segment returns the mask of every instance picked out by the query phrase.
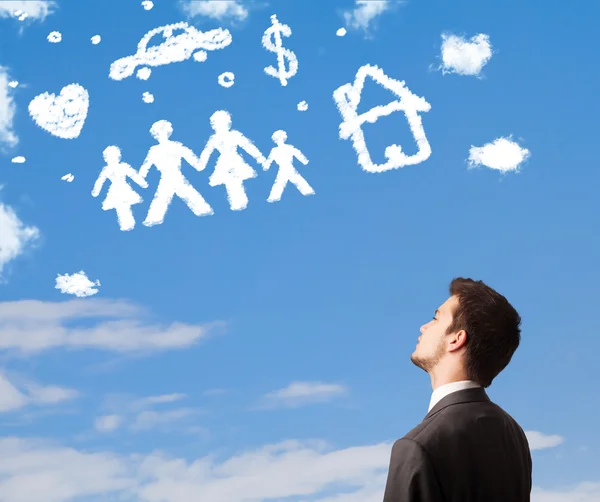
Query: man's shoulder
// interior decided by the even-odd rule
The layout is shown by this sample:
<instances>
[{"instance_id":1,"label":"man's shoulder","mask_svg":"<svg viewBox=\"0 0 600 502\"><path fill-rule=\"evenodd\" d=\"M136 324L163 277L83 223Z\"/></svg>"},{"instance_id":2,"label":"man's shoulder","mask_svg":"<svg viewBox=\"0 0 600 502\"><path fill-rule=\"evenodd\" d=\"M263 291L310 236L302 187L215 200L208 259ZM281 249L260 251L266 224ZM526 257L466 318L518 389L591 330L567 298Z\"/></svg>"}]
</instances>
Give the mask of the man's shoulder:
<instances>
[{"instance_id":1,"label":"man's shoulder","mask_svg":"<svg viewBox=\"0 0 600 502\"><path fill-rule=\"evenodd\" d=\"M405 435L402 439L412 440L425 447L430 444L436 443L446 435L467 434L474 429L474 426L484 420L488 423L496 423L500 427L508 421L520 428L517 422L503 408L491 401L450 404L424 420Z\"/></svg>"}]
</instances>

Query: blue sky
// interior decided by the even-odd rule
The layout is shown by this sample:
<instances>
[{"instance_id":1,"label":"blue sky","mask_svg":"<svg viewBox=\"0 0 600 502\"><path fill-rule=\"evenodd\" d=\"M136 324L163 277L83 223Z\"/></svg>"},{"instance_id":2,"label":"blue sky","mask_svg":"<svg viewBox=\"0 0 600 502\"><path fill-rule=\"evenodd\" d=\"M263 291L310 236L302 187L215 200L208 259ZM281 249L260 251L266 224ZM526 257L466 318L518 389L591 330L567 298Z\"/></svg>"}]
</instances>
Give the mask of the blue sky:
<instances>
[{"instance_id":1,"label":"blue sky","mask_svg":"<svg viewBox=\"0 0 600 502\"><path fill-rule=\"evenodd\" d=\"M599 186L594 129L599 108L596 60L598 6L539 2L418 1L378 3L381 11L338 38L335 31L346 24L344 13L360 8L354 1L234 2L213 15L190 16L183 3L157 0L150 11L137 2L57 0L45 15L20 21L10 14L0 17L0 80L20 82L0 95L1 272L0 299L0 453L8 462L0 466L0 502L90 500L118 494L137 502L200 500L297 500L327 502L342 492L341 502L381 500L391 445L425 417L431 390L428 376L409 362L420 328L446 298L448 284L455 275L482 279L507 297L523 317L523 341L509 366L489 388L490 397L515 417L527 432L533 447L535 500L600 502L600 460L598 378L593 369L600 346L594 314L597 310ZM176 139L199 155L211 133L209 118L216 109L231 112L234 128L248 136L265 156L274 145L270 134L281 128L311 162L298 168L317 194L305 197L288 184L279 203L266 202L277 170L263 171L245 183L250 203L244 211L230 211L223 187L207 185L215 156L201 174L184 163L183 172L215 210L213 216L197 217L177 198L161 226L141 226L159 178L154 168L134 213L138 224L132 232L120 232L115 215L89 194L104 164L101 152L109 145L120 146L124 160L138 170L154 141L148 130L157 119L171 121ZM425 162L377 174L362 171L350 141L338 139L341 117L331 95L365 64L377 65L432 105L421 120L433 153ZM141 37L152 28L184 20L202 30L223 27L232 31L232 46L208 54L207 62L186 61L152 69L150 80L107 78L111 62L134 53ZM30 100L44 92L56 93L73 82L89 91L89 113L78 139L54 137L36 125L27 112ZM443 33L461 36L488 35L494 53L478 76L439 71ZM260 45L273 13L293 30L283 45L296 54L300 67L285 87L262 71L277 59ZM385 146L398 142L409 155L416 152L404 115L395 113L363 127L373 160L383 163ZM531 153L518 169L504 172L484 166L468 168L469 150L507 137ZM100 284L97 294L81 299L55 289L56 276L81 271ZM358 111L395 99L383 88L367 81ZM216 83L219 73L234 71L236 84L226 89ZM3 120L8 97L15 108L14 118ZM45 40L51 30L63 33L60 44ZM23 228L37 229L38 238L23 240ZM155 95L152 105L141 100L143 91ZM44 490L29 492L30 483L43 483ZM295 106L304 99L310 107L302 113ZM60 178L69 172L75 176L70 184ZM27 157L24 164L10 162L15 156ZM97 46L89 42L98 33L103 39ZM5 141L9 130L19 141Z\"/></svg>"}]
</instances>

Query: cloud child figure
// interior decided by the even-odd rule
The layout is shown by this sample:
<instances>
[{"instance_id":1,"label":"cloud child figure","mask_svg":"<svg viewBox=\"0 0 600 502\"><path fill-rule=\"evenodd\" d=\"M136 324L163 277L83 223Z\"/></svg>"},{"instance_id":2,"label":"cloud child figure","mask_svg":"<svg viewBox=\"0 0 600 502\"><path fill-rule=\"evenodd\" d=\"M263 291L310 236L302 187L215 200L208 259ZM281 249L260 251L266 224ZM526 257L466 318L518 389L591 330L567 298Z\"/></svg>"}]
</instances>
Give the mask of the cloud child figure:
<instances>
[{"instance_id":1,"label":"cloud child figure","mask_svg":"<svg viewBox=\"0 0 600 502\"><path fill-rule=\"evenodd\" d=\"M270 202L275 202L280 200L284 189L288 181L295 185L303 196L315 194L312 188L293 166L294 158L297 158L301 163L305 165L309 162L302 152L293 146L285 143L288 134L282 130L278 130L271 136L277 146L272 149L263 167L265 171L269 169L271 164L274 162L278 164L279 168L275 181L267 201Z\"/></svg>"},{"instance_id":2,"label":"cloud child figure","mask_svg":"<svg viewBox=\"0 0 600 502\"><path fill-rule=\"evenodd\" d=\"M220 155L218 159L213 172L209 179L209 186L224 185L226 190L231 210L236 211L246 209L248 201L244 186L244 181L257 176L256 171L249 165L245 161L238 151L239 147L256 159L258 163L263 164L267 161L264 156L251 141L240 132L231 128L231 116L226 110L217 110L210 118L211 126L215 132L208 140L199 158L199 167L204 170L213 151L217 151Z\"/></svg>"},{"instance_id":3,"label":"cloud child figure","mask_svg":"<svg viewBox=\"0 0 600 502\"><path fill-rule=\"evenodd\" d=\"M103 152L104 159L107 164L102 170L94 185L91 195L96 198L99 195L104 184L108 180L111 184L102 205L102 209L106 211L112 209L116 210L119 226L122 231L127 231L132 230L135 226L135 221L131 207L143 201L141 197L128 183L127 178L129 178L142 187L147 188L147 182L128 164L121 162L121 150L116 146L108 146Z\"/></svg>"}]
</instances>

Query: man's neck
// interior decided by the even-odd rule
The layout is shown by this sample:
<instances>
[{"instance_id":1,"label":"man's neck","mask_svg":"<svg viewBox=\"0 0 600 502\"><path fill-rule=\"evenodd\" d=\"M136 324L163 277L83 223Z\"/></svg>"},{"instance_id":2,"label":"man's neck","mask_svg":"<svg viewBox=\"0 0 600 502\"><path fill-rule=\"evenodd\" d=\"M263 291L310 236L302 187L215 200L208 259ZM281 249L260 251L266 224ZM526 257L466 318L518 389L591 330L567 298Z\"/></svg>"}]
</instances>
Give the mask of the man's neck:
<instances>
[{"instance_id":1,"label":"man's neck","mask_svg":"<svg viewBox=\"0 0 600 502\"><path fill-rule=\"evenodd\" d=\"M451 383L470 380L469 379L466 374L462 373L459 373L451 375L441 375L430 374L431 379L432 391L444 385Z\"/></svg>"}]
</instances>

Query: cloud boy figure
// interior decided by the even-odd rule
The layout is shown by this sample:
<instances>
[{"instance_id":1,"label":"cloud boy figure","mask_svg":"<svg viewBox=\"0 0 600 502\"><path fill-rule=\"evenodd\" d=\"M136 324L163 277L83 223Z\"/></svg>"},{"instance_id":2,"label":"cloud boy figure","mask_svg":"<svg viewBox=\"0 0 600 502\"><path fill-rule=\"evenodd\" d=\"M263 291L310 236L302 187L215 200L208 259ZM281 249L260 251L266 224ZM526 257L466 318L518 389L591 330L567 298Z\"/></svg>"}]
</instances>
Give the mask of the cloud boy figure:
<instances>
[{"instance_id":1,"label":"cloud boy figure","mask_svg":"<svg viewBox=\"0 0 600 502\"><path fill-rule=\"evenodd\" d=\"M121 150L116 146L108 146L103 152L104 159L107 164L102 170L94 185L91 195L96 198L99 195L106 180L110 180L111 184L102 205L102 209L106 211L112 209L116 210L118 221L120 226L120 230L125 231L132 230L135 226L135 221L131 207L143 201L141 197L136 191L132 189L127 180L128 177L143 188L147 188L148 186L145 180L128 164L121 162Z\"/></svg>"},{"instance_id":2,"label":"cloud boy figure","mask_svg":"<svg viewBox=\"0 0 600 502\"><path fill-rule=\"evenodd\" d=\"M280 201L284 189L288 181L295 185L303 196L315 194L313 189L303 177L298 172L293 166L294 158L297 158L301 163L305 165L309 162L302 152L293 146L285 143L288 134L282 130L278 130L271 136L277 146L273 148L263 166L264 171L268 170L273 162L278 163L279 169L275 181L267 201L270 202Z\"/></svg>"}]
</instances>

